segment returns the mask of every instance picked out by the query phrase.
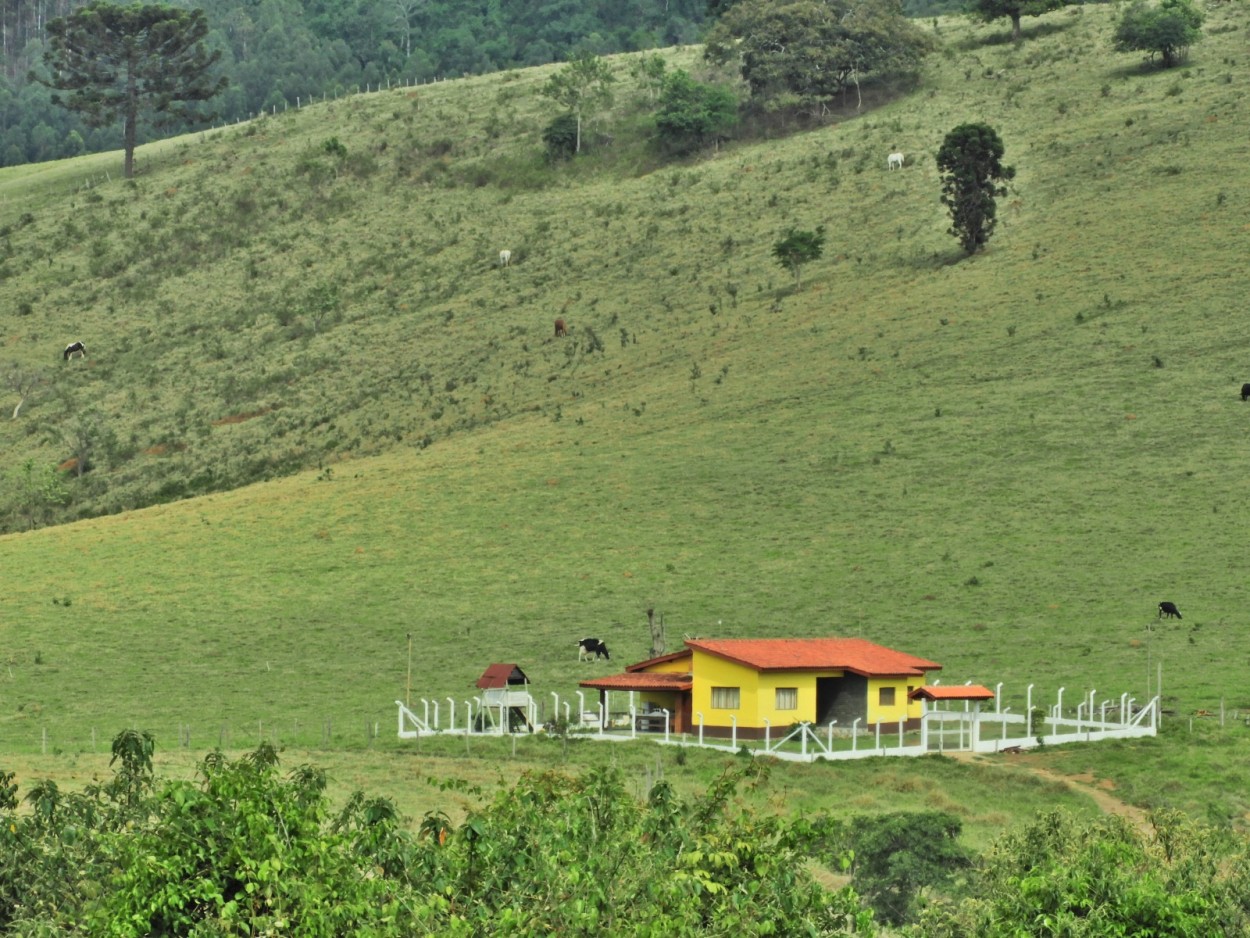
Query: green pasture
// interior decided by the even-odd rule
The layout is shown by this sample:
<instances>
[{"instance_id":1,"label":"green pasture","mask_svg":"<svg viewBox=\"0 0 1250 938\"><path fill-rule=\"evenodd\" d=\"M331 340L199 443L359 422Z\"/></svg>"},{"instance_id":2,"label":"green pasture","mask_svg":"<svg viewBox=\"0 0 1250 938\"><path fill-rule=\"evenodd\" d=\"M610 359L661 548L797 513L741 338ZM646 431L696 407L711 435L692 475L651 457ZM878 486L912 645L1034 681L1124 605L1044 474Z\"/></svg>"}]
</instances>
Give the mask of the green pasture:
<instances>
[{"instance_id":1,"label":"green pasture","mask_svg":"<svg viewBox=\"0 0 1250 938\"><path fill-rule=\"evenodd\" d=\"M1018 47L999 29L946 18L919 88L827 119L683 165L663 165L636 137L641 118L621 60L614 144L565 169L542 163L540 133L553 111L537 93L550 68L352 97L142 149L135 181L97 181L99 155L30 175L1 173L0 359L44 369L49 382L0 433L5 500L25 459L53 467L72 457L68 429L85 414L108 432L89 473L65 476L79 522L0 536L0 752L35 774L98 771L110 736L124 725L153 730L161 750L243 749L269 738L421 810L424 774L509 775L512 754L417 753L395 739L395 701L408 693L408 636L412 635L411 696L466 699L490 662L518 662L543 700L647 655L647 608L663 615L670 649L683 636L859 636L943 663L942 683L1004 684L1004 704L1022 712L1029 683L1038 702L1152 693L1161 667L1166 733L1150 743L1068 749L1046 757L1113 782L1128 799L1238 819L1245 811L1230 765L1250 754L1241 720L1188 727L1193 711L1250 710L1244 533L1250 526L1250 408L1237 397L1250 372L1244 305L1250 210L1244 25L1230 4L1214 8L1187 67L1163 73L1110 50L1113 8L1084 6L1030 21ZM1061 793L992 766L872 764L775 769L774 782L796 807L846 805L855 791L904 789L966 810L977 837ZM972 119L995 125L1018 172L986 253L965 259L947 228L933 155L949 128ZM826 256L805 270L800 292L769 252L784 227L827 227ZM578 663L574 642L586 634L608 641L612 662ZM554 743L526 739L517 761L560 761ZM92 357L65 365L59 349L79 337ZM1175 600L1185 619L1158 621L1159 600ZM639 772L665 753L629 746ZM907 153L905 171L886 172L885 155ZM573 327L567 341L551 335L556 315ZM672 58L704 74L695 49ZM585 743L569 759L610 758ZM334 137L349 151L342 163L323 145ZM705 779L715 759L690 755Z\"/></svg>"}]
</instances>

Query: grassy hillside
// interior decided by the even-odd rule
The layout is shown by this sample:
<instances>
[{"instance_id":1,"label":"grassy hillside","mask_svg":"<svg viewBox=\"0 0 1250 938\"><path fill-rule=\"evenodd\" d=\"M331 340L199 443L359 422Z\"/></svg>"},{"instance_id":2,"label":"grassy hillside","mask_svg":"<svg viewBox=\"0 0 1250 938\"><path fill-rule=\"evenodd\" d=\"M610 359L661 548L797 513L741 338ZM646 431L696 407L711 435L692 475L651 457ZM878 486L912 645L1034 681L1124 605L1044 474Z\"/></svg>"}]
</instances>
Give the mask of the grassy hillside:
<instances>
[{"instance_id":1,"label":"grassy hillside","mask_svg":"<svg viewBox=\"0 0 1250 938\"><path fill-rule=\"evenodd\" d=\"M107 430L91 471L69 481L79 510L111 516L0 538L7 590L0 622L0 750L79 752L128 723L152 729L167 747L189 728L193 747L254 744L260 734L303 745L358 746L376 722L388 747L414 635L413 695L464 698L487 663L518 661L545 695L646 654L646 608L664 614L670 636L860 635L944 663L944 681L1005 682L1006 703L1022 709L1025 690L1145 694L1162 661L1171 735L1157 745L1104 749L1097 771L1133 785L1144 764L1222 765L1247 751L1240 722L1194 749L1186 716L1196 709L1250 708L1242 671L1250 655L1241 560L1249 515L1245 318L1247 205L1245 27L1224 4L1183 71L1142 71L1139 56L1111 54L1112 9L1085 6L1030 22L1019 48L998 29L939 20L942 47L915 94L789 137L733 146L703 163L659 168L630 138L629 92L622 88L617 148L558 172L541 165L539 132L552 113L536 92L549 70L496 75L327 103L143 152L135 182L99 181L98 157L42 184L0 174L5 255L0 293L5 358L46 369L51 384L0 430L6 488L25 458L60 464L82 419ZM988 252L967 260L947 233L933 155L948 129L971 119L995 125L1018 172ZM828 226L826 254L795 293L769 253L782 228ZM1201 805L1213 789L1230 817L1247 787L1202 768L1165 794L1135 788L1136 797ZM609 641L613 663L578 664L574 641L589 633ZM88 343L88 362L61 363L59 350L74 337ZM216 489L231 490L135 512L130 506ZM1178 603L1183 621L1156 622L1157 601ZM908 153L905 171L886 173L886 153ZM573 326L566 341L551 336L557 314Z\"/></svg>"}]
</instances>

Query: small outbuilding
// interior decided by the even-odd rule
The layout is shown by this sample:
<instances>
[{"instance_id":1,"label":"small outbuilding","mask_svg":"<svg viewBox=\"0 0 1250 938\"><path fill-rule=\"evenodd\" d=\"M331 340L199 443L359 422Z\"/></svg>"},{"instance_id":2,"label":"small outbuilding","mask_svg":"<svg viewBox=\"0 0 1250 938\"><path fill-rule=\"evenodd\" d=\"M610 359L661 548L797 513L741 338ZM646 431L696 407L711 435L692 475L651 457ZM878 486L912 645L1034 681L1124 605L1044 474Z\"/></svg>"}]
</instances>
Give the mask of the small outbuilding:
<instances>
[{"instance_id":1,"label":"small outbuilding","mask_svg":"<svg viewBox=\"0 0 1250 938\"><path fill-rule=\"evenodd\" d=\"M478 698L478 729L485 731L492 728L502 732L532 732L536 711L536 704L528 689L530 681L520 667L513 663L497 663L489 666L475 685L481 692Z\"/></svg>"}]
</instances>

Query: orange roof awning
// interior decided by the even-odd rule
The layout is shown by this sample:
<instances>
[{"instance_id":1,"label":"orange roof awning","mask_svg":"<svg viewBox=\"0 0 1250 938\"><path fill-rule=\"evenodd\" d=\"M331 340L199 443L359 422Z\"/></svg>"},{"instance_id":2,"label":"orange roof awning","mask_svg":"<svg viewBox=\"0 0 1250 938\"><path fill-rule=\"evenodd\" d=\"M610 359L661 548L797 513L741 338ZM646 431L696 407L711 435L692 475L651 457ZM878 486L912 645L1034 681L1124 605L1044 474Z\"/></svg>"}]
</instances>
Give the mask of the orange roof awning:
<instances>
[{"instance_id":1,"label":"orange roof awning","mask_svg":"<svg viewBox=\"0 0 1250 938\"><path fill-rule=\"evenodd\" d=\"M994 699L994 692L981 685L962 685L940 686L935 685L916 688L909 695L910 699L941 700L970 700L974 701Z\"/></svg>"},{"instance_id":2,"label":"orange roof awning","mask_svg":"<svg viewBox=\"0 0 1250 938\"><path fill-rule=\"evenodd\" d=\"M645 692L664 691L678 692L692 690L692 676L688 674L670 673L635 672L579 681L579 686L590 689Z\"/></svg>"}]
</instances>

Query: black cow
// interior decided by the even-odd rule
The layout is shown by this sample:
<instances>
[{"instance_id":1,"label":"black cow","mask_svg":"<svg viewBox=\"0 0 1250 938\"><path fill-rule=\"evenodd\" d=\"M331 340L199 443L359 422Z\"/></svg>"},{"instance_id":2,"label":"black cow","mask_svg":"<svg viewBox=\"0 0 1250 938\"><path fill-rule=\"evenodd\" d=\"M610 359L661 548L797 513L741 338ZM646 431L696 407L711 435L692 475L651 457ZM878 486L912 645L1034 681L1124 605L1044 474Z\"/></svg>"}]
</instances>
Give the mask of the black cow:
<instances>
[{"instance_id":1,"label":"black cow","mask_svg":"<svg viewBox=\"0 0 1250 938\"><path fill-rule=\"evenodd\" d=\"M582 638L578 643L579 649L579 661L590 659L596 659L601 657L610 661L610 656L607 645L598 638Z\"/></svg>"},{"instance_id":2,"label":"black cow","mask_svg":"<svg viewBox=\"0 0 1250 938\"><path fill-rule=\"evenodd\" d=\"M63 359L67 361L71 359L75 354L82 358L86 359L85 347L83 342L79 341L75 341L65 347L63 354Z\"/></svg>"},{"instance_id":3,"label":"black cow","mask_svg":"<svg viewBox=\"0 0 1250 938\"><path fill-rule=\"evenodd\" d=\"M1169 601L1164 601L1159 603L1158 610L1158 617L1162 617L1182 619L1183 618L1175 604Z\"/></svg>"},{"instance_id":4,"label":"black cow","mask_svg":"<svg viewBox=\"0 0 1250 938\"><path fill-rule=\"evenodd\" d=\"M1246 383L1242 385L1241 394L1241 400L1244 402L1250 399L1250 383Z\"/></svg>"}]
</instances>

